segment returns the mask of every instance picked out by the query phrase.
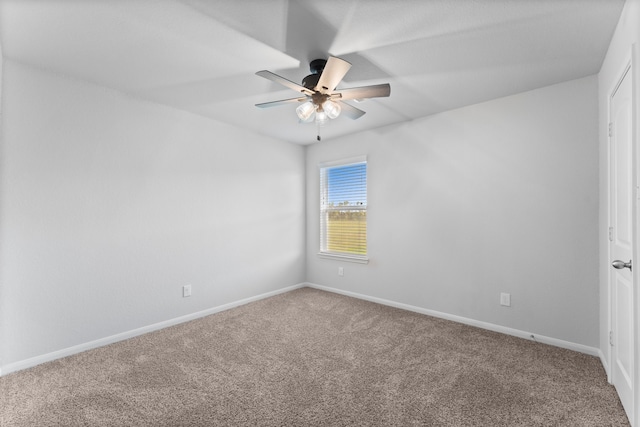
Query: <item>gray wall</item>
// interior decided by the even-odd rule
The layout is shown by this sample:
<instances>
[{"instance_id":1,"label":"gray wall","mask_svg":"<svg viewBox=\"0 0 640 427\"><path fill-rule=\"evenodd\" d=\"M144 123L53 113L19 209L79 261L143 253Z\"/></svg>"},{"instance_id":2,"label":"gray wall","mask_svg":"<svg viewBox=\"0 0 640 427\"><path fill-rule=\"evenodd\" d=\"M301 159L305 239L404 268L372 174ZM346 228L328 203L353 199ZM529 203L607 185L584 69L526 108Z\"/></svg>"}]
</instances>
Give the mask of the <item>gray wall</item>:
<instances>
[{"instance_id":1,"label":"gray wall","mask_svg":"<svg viewBox=\"0 0 640 427\"><path fill-rule=\"evenodd\" d=\"M44 72L4 59L4 69L0 193L0 337L0 361L2 366L297 284L305 280L304 148L270 139L188 113L133 99L111 90ZM193 296L182 299L182 285L193 285Z\"/></svg>"},{"instance_id":2,"label":"gray wall","mask_svg":"<svg viewBox=\"0 0 640 427\"><path fill-rule=\"evenodd\" d=\"M307 281L590 346L598 346L598 183L597 78L590 77L304 148L262 137L247 131L5 60L3 77L0 182L0 366L5 366ZM369 265L349 264L318 258L318 163L364 154L369 157ZM499 292L512 293L512 308L499 307ZM193 297L181 298L183 284L193 284ZM338 265L345 267L345 277L337 277Z\"/></svg>"},{"instance_id":3,"label":"gray wall","mask_svg":"<svg viewBox=\"0 0 640 427\"><path fill-rule=\"evenodd\" d=\"M591 347L598 347L598 121L597 78L591 76L394 126L309 146L307 153L307 280L316 284L538 334ZM362 265L318 258L319 202L318 163L367 154L368 158L368 241L370 264ZM499 292L511 293L512 307L499 306ZM344 267L344 277L337 276L338 266Z\"/></svg>"}]
</instances>

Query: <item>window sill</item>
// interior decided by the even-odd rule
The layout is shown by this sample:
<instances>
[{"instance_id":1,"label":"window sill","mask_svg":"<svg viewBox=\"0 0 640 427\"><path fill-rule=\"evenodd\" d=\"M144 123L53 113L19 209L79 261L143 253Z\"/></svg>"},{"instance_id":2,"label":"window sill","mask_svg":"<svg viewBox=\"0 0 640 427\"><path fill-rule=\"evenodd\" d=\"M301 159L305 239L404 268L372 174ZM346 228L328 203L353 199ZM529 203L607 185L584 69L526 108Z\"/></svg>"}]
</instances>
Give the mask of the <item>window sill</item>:
<instances>
[{"instance_id":1,"label":"window sill","mask_svg":"<svg viewBox=\"0 0 640 427\"><path fill-rule=\"evenodd\" d=\"M368 264L369 260L367 256L354 255L319 252L318 255L321 258L337 260L348 262L358 263L363 264Z\"/></svg>"}]
</instances>

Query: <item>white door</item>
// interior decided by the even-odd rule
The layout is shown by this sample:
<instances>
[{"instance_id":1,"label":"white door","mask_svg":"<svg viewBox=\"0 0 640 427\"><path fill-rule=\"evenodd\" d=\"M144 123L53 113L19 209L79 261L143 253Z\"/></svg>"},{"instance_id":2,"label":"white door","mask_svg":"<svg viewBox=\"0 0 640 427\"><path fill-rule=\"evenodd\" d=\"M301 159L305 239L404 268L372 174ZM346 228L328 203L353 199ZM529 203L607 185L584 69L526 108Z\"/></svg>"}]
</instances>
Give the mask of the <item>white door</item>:
<instances>
[{"instance_id":1,"label":"white door","mask_svg":"<svg viewBox=\"0 0 640 427\"><path fill-rule=\"evenodd\" d=\"M628 417L633 426L634 402L634 376L633 279L632 274L640 267L640 263L632 266L633 236L634 229L633 220L634 211L633 188L632 112L632 96L631 73L628 69L610 100L610 123L611 195L610 206L611 210L610 251L612 264L611 269L611 330L612 358L611 381L617 390Z\"/></svg>"}]
</instances>

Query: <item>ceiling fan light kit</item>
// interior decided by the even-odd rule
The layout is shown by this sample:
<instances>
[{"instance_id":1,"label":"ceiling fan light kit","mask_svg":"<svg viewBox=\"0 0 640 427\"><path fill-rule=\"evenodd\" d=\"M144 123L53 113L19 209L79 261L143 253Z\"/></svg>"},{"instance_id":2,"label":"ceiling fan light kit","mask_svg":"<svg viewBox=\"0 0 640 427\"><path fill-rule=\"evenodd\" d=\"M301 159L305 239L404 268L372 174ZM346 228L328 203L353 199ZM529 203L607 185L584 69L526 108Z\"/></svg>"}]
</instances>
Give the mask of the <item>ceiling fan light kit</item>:
<instances>
[{"instance_id":1,"label":"ceiling fan light kit","mask_svg":"<svg viewBox=\"0 0 640 427\"><path fill-rule=\"evenodd\" d=\"M330 119L334 119L338 117L340 115L341 109L340 104L334 101L330 100L327 100L322 106L322 107L327 115Z\"/></svg>"},{"instance_id":2,"label":"ceiling fan light kit","mask_svg":"<svg viewBox=\"0 0 640 427\"><path fill-rule=\"evenodd\" d=\"M307 101L302 104L296 108L296 112L301 122L308 122L312 119L315 112L315 108L311 101Z\"/></svg>"},{"instance_id":3,"label":"ceiling fan light kit","mask_svg":"<svg viewBox=\"0 0 640 427\"><path fill-rule=\"evenodd\" d=\"M303 97L294 98L257 104L256 107L265 108L292 103L302 103L296 109L296 113L301 123L309 123L315 121L318 127L325 124L328 119L336 119L343 112L348 117L355 120L365 114L365 112L344 102L344 100L352 99L358 102L368 98L381 97L388 97L390 93L390 84L383 84L347 89L336 90L337 86L351 67L351 63L336 57L329 57L329 60L317 59L310 62L310 74L303 79L301 85L284 78L267 70L262 70L255 74L302 93ZM318 133L317 140L321 138Z\"/></svg>"}]
</instances>

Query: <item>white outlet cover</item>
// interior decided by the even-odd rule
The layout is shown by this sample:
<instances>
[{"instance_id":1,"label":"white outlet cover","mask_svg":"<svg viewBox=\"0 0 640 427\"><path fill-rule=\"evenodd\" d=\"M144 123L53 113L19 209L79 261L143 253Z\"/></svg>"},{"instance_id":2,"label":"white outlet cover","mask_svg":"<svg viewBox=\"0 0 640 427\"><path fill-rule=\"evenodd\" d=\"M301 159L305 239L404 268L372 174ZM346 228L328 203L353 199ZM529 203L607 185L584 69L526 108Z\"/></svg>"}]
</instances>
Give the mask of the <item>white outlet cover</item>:
<instances>
[{"instance_id":1,"label":"white outlet cover","mask_svg":"<svg viewBox=\"0 0 640 427\"><path fill-rule=\"evenodd\" d=\"M511 300L510 302L511 297L509 293L501 293L500 296L500 304L503 306L507 306L507 307L511 306Z\"/></svg>"},{"instance_id":2,"label":"white outlet cover","mask_svg":"<svg viewBox=\"0 0 640 427\"><path fill-rule=\"evenodd\" d=\"M183 286L183 297L187 297L191 296L191 285L187 285Z\"/></svg>"}]
</instances>

